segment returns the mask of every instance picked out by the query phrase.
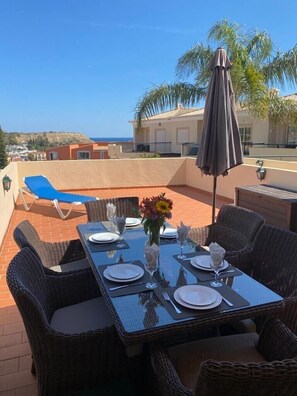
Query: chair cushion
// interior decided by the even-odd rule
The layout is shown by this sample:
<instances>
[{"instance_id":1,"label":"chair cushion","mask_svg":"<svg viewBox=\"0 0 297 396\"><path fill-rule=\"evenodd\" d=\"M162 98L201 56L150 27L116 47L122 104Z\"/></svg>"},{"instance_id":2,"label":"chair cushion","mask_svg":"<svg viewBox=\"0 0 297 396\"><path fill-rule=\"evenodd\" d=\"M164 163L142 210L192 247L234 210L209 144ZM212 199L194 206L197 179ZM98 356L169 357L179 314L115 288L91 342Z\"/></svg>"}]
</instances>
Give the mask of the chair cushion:
<instances>
[{"instance_id":1,"label":"chair cushion","mask_svg":"<svg viewBox=\"0 0 297 396\"><path fill-rule=\"evenodd\" d=\"M214 337L183 344L168 348L168 354L184 386L189 389L194 389L196 383L199 375L200 365L205 360L211 359L219 361L242 362L261 362L265 361L262 355L258 352L256 348L258 341L258 333L249 333L247 334L242 334L218 337Z\"/></svg>"},{"instance_id":2,"label":"chair cushion","mask_svg":"<svg viewBox=\"0 0 297 396\"><path fill-rule=\"evenodd\" d=\"M77 304L64 307L55 311L50 322L50 326L55 330L67 334L77 334L93 330L102 329L113 325L113 321L108 311L103 298L99 297L94 299L88 300Z\"/></svg>"},{"instance_id":3,"label":"chair cushion","mask_svg":"<svg viewBox=\"0 0 297 396\"><path fill-rule=\"evenodd\" d=\"M50 269L56 272L67 272L79 270L89 268L90 266L88 260L89 259L83 259L79 260L70 262L60 265L50 267Z\"/></svg>"}]
</instances>

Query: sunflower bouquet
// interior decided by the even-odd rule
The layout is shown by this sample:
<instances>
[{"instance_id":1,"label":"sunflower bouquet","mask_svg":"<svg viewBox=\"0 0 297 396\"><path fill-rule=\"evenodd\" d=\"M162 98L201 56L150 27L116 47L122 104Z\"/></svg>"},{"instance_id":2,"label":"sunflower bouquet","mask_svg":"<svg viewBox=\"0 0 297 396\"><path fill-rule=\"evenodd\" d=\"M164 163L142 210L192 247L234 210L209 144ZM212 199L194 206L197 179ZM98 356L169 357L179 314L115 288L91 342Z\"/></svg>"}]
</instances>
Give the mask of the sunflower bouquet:
<instances>
[{"instance_id":1,"label":"sunflower bouquet","mask_svg":"<svg viewBox=\"0 0 297 396\"><path fill-rule=\"evenodd\" d=\"M172 200L165 197L165 193L161 193L160 195L153 197L148 198L144 198L140 204L139 210L142 217L142 221L144 228L145 233L149 235L149 244L151 245L154 243L159 245L160 231L161 227L166 228L165 223L164 225L166 219L170 219L172 216L171 209L172 211L173 204Z\"/></svg>"}]
</instances>

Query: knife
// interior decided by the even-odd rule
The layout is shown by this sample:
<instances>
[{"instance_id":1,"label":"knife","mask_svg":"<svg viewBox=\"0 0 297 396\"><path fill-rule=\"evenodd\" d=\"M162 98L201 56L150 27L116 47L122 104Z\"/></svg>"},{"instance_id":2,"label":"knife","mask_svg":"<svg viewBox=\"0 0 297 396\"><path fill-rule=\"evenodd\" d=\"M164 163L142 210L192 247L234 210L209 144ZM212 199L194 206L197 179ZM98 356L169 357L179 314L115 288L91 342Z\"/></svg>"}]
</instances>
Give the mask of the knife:
<instances>
[{"instance_id":1,"label":"knife","mask_svg":"<svg viewBox=\"0 0 297 396\"><path fill-rule=\"evenodd\" d=\"M109 291L112 291L127 287L135 286L140 285L147 283L148 282L138 282L140 283L135 283L127 284L115 287L109 288Z\"/></svg>"}]
</instances>

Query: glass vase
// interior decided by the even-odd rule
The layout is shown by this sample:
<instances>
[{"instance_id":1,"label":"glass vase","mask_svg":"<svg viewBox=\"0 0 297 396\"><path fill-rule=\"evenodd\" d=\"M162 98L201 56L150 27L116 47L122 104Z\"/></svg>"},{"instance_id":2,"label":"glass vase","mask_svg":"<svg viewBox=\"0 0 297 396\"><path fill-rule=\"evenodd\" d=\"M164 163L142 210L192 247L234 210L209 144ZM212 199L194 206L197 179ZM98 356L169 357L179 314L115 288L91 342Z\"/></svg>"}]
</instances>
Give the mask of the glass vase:
<instances>
[{"instance_id":1,"label":"glass vase","mask_svg":"<svg viewBox=\"0 0 297 396\"><path fill-rule=\"evenodd\" d=\"M160 225L158 221L151 223L147 233L148 235L148 242L150 246L154 244L156 244L158 247L160 244Z\"/></svg>"}]
</instances>

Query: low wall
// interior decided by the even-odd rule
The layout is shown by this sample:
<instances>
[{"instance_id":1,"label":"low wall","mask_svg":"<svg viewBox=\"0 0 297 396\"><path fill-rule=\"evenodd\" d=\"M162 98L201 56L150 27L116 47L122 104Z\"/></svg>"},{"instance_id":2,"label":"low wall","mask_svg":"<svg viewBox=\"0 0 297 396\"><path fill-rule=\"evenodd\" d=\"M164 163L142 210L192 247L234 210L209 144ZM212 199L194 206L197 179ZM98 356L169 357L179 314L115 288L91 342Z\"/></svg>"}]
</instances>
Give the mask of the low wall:
<instances>
[{"instance_id":1,"label":"low wall","mask_svg":"<svg viewBox=\"0 0 297 396\"><path fill-rule=\"evenodd\" d=\"M272 159L277 159L287 161L297 161L297 149L291 148L279 148L259 147L250 147L249 150L249 156L251 157L255 157L263 159L270 157Z\"/></svg>"},{"instance_id":2,"label":"low wall","mask_svg":"<svg viewBox=\"0 0 297 396\"><path fill-rule=\"evenodd\" d=\"M59 190L67 191L118 188L128 187L186 185L212 193L213 189L213 176L202 176L200 171L195 164L196 159L192 157L179 157L175 158L164 158L100 160L22 162L9 164L4 170L0 171L0 179L6 174L12 179L12 189L6 193L0 187L0 211L1 215L0 230L0 247L5 234L17 199L19 186L24 186L23 181L24 176L43 174L48 177L52 184ZM255 159L244 159L244 164L230 170L229 175L225 177L220 176L217 180L217 195L234 200L235 186L256 185L260 183L256 175L256 170L259 166L255 164ZM297 191L297 164L282 161L279 165L279 161L265 160L264 165L267 170L266 176L262 183Z\"/></svg>"},{"instance_id":3,"label":"low wall","mask_svg":"<svg viewBox=\"0 0 297 396\"><path fill-rule=\"evenodd\" d=\"M224 177L220 175L217 179L217 195L229 198L234 200L235 188L236 187L247 185L267 184L290 190L297 192L297 171L295 162L291 165L293 169L285 169L277 168L277 162L274 161L264 162L266 170L266 178L261 182L259 181L256 174L256 170L259 166L255 164L250 163L244 159L244 164L234 168L229 171L229 175ZM186 185L212 193L213 189L213 177L202 175L199 169L195 165L196 159L187 157ZM288 168L290 163L288 163Z\"/></svg>"},{"instance_id":4,"label":"low wall","mask_svg":"<svg viewBox=\"0 0 297 396\"><path fill-rule=\"evenodd\" d=\"M183 158L163 158L157 159L153 158L143 159L136 159L83 160L79 161L55 161L33 162L23 162L18 164L19 185L23 185L23 177L29 175L36 175L41 174L46 176L57 189L68 190L111 188L130 187L153 186L180 185L185 184L186 176L186 164Z\"/></svg>"},{"instance_id":5,"label":"low wall","mask_svg":"<svg viewBox=\"0 0 297 396\"><path fill-rule=\"evenodd\" d=\"M16 200L18 196L18 187L19 189L18 176L17 163L11 163L5 168L0 171L0 247L4 238L14 209ZM7 192L3 190L2 179L6 174L12 181L11 185L11 189Z\"/></svg>"}]
</instances>

